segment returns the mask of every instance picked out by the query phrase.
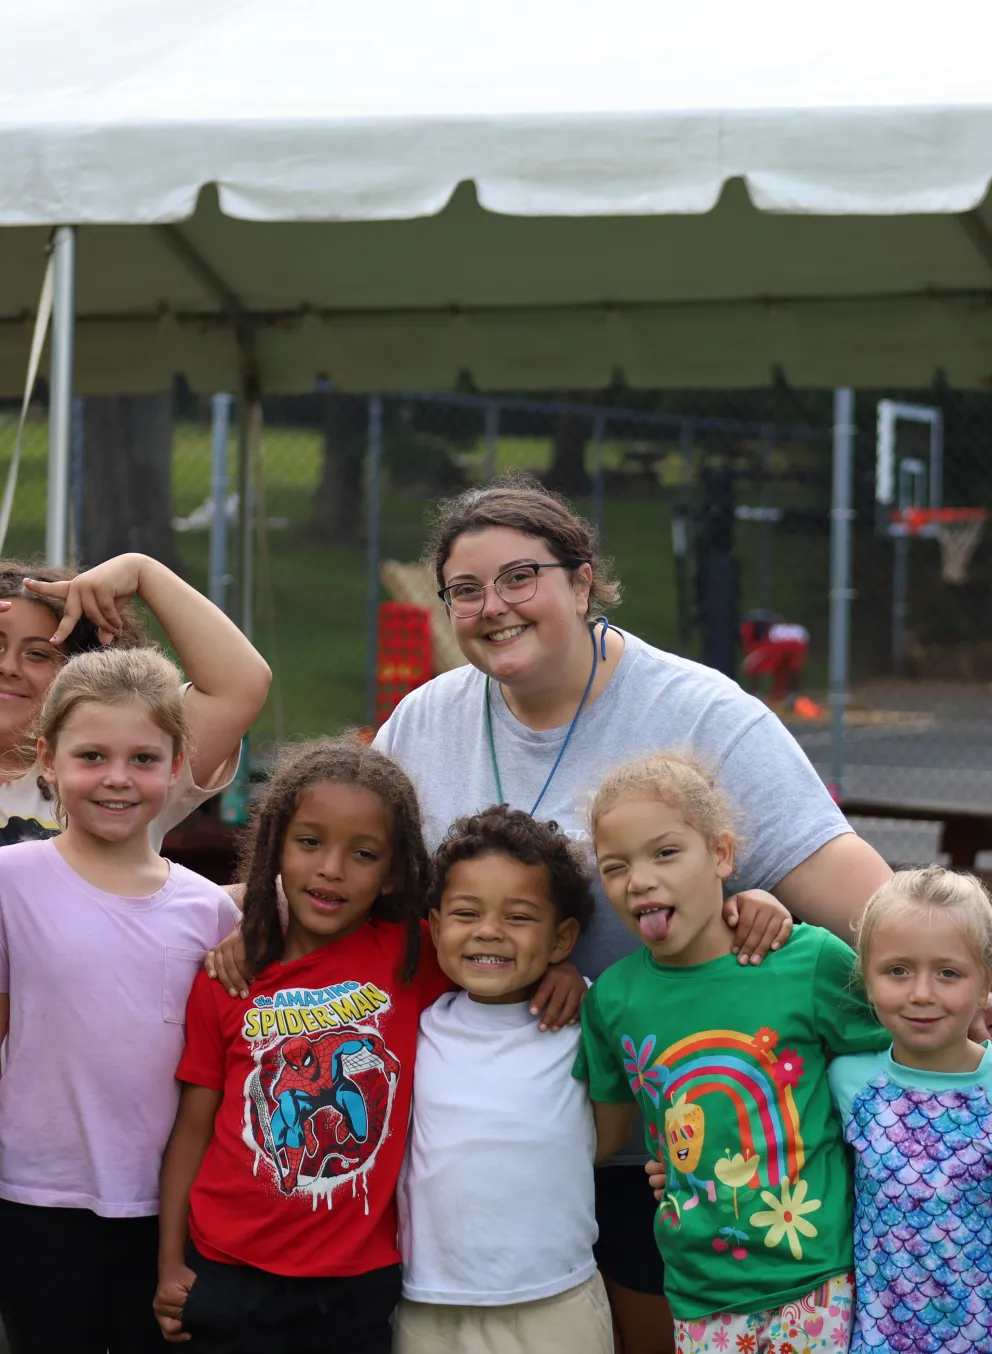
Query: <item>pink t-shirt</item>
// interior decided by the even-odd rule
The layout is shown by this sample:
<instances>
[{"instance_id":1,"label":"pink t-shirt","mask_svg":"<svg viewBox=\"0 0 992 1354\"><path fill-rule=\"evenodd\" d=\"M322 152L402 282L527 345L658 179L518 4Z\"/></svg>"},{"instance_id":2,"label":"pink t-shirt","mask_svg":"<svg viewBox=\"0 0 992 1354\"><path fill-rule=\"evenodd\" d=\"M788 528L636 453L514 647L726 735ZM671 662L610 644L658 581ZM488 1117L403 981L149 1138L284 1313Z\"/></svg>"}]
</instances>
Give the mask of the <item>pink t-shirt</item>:
<instances>
[{"instance_id":1,"label":"pink t-shirt","mask_svg":"<svg viewBox=\"0 0 992 1354\"><path fill-rule=\"evenodd\" d=\"M151 898L131 899L103 893L65 864L51 839L14 845L0 849L0 992L9 993L11 1011L4 1072L0 1081L0 1198L31 1205L87 1208L107 1218L156 1214L161 1156L174 1120L179 1095L174 1074L183 1051L186 1001L205 952L233 930L241 915L227 894L216 885L174 862L166 885Z\"/></svg>"}]
</instances>

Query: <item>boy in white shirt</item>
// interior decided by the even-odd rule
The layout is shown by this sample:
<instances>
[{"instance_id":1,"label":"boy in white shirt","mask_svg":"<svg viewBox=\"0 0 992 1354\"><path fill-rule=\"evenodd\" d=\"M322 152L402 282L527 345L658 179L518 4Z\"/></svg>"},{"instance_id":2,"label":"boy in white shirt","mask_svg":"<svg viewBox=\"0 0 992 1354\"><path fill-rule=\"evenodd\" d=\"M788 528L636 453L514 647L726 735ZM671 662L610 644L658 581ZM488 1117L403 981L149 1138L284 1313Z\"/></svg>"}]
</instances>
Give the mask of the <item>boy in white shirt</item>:
<instances>
[{"instance_id":1,"label":"boy in white shirt","mask_svg":"<svg viewBox=\"0 0 992 1354\"><path fill-rule=\"evenodd\" d=\"M588 869L580 852L555 825L501 805L455 823L435 855L430 922L441 968L462 990L442 997L422 1015L415 1072L413 1116L399 1198L404 1300L396 1313L394 1354L612 1354L614 1346L608 1300L591 1251L596 1237L593 1177L595 1134L585 1087L570 1075L581 1036L577 1025L553 1035L539 1032L529 1002L548 966L566 958L593 912Z\"/></svg>"}]
</instances>

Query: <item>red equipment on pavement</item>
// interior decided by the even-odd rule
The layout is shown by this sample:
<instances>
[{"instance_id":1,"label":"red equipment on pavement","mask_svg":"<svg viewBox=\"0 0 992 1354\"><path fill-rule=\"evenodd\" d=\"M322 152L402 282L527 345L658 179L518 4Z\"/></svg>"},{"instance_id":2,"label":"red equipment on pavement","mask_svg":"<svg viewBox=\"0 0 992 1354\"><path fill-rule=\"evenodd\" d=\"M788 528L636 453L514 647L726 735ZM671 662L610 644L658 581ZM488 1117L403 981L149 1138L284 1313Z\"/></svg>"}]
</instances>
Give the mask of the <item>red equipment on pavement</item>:
<instances>
[{"instance_id":1,"label":"red equipment on pavement","mask_svg":"<svg viewBox=\"0 0 992 1354\"><path fill-rule=\"evenodd\" d=\"M378 673L376 703L377 727L382 725L405 695L434 676L430 616L427 608L407 603L385 602L379 608L378 641Z\"/></svg>"}]
</instances>

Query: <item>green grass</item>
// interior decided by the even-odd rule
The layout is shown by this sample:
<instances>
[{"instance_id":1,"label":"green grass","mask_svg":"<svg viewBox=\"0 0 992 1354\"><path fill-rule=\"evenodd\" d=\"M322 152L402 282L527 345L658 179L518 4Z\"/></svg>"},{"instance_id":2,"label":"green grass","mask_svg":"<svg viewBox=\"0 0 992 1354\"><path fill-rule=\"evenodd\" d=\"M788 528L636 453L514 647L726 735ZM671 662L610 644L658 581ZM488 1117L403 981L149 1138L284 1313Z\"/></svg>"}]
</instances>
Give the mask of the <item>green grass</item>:
<instances>
[{"instance_id":1,"label":"green grass","mask_svg":"<svg viewBox=\"0 0 992 1354\"><path fill-rule=\"evenodd\" d=\"M366 715L366 558L363 550L321 545L306 534L321 464L321 435L310 429L266 429L262 452L267 516L289 519L288 530L271 530L257 561L255 641L277 672L277 685L256 727L256 748L279 735L317 734L364 722ZM674 572L668 503L662 497L609 498L605 507L604 544L624 585L624 601L616 621L661 648L678 649ZM821 677L826 635L827 537L805 538L775 530L773 605L808 625L814 635L813 683ZM28 425L7 555L42 551L44 542L47 423ZM209 495L210 437L206 426L178 425L174 433L173 498L175 515L185 516ZM384 556L413 561L422 549L425 502L392 491L387 484L382 497L382 548ZM503 439L499 446L499 469L519 467L541 472L550 461L550 443L542 438ZM743 606L756 606L760 527L741 522L736 536L742 563ZM208 533L177 533L176 542L189 582L206 589ZM13 441L13 426L0 424L0 477L5 473ZM469 475L481 472L485 453L481 445L460 457ZM610 469L619 467L621 447L608 445L605 458ZM675 461L665 461L660 475L669 482L678 469ZM229 470L234 483L234 443Z\"/></svg>"}]
</instances>

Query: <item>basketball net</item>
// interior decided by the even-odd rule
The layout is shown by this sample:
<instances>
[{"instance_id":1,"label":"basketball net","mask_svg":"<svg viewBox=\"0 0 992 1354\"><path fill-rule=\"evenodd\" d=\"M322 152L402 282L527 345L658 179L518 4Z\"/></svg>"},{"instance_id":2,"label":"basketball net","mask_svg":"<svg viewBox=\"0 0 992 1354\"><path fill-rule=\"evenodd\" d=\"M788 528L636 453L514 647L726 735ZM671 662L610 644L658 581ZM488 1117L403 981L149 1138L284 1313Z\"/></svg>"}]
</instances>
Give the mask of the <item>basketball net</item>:
<instances>
[{"instance_id":1,"label":"basketball net","mask_svg":"<svg viewBox=\"0 0 992 1354\"><path fill-rule=\"evenodd\" d=\"M941 552L941 576L945 582L955 585L962 585L967 581L968 567L984 532L985 520L976 520L938 522L936 533Z\"/></svg>"},{"instance_id":2,"label":"basketball net","mask_svg":"<svg viewBox=\"0 0 992 1354\"><path fill-rule=\"evenodd\" d=\"M989 514L988 510L979 508L906 508L893 511L892 530L903 535L927 535L936 537L941 551L941 576L946 583L959 586L967 581L968 567L982 537Z\"/></svg>"}]
</instances>

